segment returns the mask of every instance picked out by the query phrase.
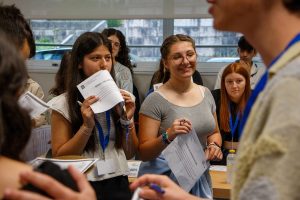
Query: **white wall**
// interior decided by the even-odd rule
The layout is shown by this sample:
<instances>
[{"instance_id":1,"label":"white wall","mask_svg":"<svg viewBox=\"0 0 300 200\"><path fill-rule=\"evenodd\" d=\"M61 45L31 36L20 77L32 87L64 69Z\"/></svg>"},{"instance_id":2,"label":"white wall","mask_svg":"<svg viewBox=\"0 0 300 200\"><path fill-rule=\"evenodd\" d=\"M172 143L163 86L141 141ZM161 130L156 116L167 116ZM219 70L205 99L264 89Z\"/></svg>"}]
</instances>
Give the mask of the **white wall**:
<instances>
[{"instance_id":1,"label":"white wall","mask_svg":"<svg viewBox=\"0 0 300 200\"><path fill-rule=\"evenodd\" d=\"M45 99L49 95L47 94L50 89L54 86L54 79L56 72L58 68L50 67L46 67L42 65L46 63L41 61L40 66L32 66L30 62L28 62L28 68L29 74L31 78L38 82L42 87L45 93ZM134 69L134 82L138 90L140 95L140 99L143 100L148 90L152 76L155 70L154 66L158 63L148 62L146 63L137 63L138 67ZM198 63L197 68L201 75L205 86L209 88L209 89L213 89L217 73L221 67L225 65L225 63Z\"/></svg>"}]
</instances>

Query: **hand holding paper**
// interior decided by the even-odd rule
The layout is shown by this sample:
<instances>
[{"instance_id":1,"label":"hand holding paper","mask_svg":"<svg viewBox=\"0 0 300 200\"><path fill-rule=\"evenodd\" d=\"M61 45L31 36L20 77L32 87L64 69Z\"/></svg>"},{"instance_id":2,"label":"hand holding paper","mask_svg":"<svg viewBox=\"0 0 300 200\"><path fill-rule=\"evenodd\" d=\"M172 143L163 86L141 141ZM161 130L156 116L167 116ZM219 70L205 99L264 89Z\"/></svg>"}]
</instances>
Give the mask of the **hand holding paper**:
<instances>
[{"instance_id":1,"label":"hand holding paper","mask_svg":"<svg viewBox=\"0 0 300 200\"><path fill-rule=\"evenodd\" d=\"M95 114L104 112L110 109L116 105L118 103L124 101L118 87L117 86L110 74L107 70L100 70L100 71L94 74L79 84L78 83L77 87L85 99L91 96L95 96L99 98L99 100L90 106Z\"/></svg>"},{"instance_id":2,"label":"hand holding paper","mask_svg":"<svg viewBox=\"0 0 300 200\"><path fill-rule=\"evenodd\" d=\"M21 96L18 101L20 106L28 110L29 110L30 117L33 119L33 118L37 117L48 109L50 106L46 103L37 97L33 94L31 92L27 91L22 95Z\"/></svg>"}]
</instances>

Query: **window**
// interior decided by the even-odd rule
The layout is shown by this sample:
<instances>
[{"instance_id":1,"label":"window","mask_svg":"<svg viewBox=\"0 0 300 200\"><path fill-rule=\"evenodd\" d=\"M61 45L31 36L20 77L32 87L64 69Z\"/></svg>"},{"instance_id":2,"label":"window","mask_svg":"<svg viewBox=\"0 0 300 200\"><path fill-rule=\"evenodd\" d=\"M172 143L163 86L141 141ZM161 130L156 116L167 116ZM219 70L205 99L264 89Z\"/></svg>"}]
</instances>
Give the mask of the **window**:
<instances>
[{"instance_id":1,"label":"window","mask_svg":"<svg viewBox=\"0 0 300 200\"><path fill-rule=\"evenodd\" d=\"M214 62L214 60L219 60L219 62L226 62L228 57L233 57L234 59L238 56L236 49L237 44L240 34L228 32L221 32L214 30L212 23L212 19L206 18L201 19L153 19L137 19L119 20L115 19L111 20L31 20L30 23L35 36L37 47L37 55L32 59L39 60L60 60L63 53L70 50L77 37L84 32L89 31L95 31L99 32L108 27L113 27L123 32L127 40L127 43L131 50L131 58L133 62L157 61L160 57L160 52L159 48L162 43L164 38L171 34L178 34L178 33L190 35L195 41L198 55L199 62Z\"/></svg>"}]
</instances>

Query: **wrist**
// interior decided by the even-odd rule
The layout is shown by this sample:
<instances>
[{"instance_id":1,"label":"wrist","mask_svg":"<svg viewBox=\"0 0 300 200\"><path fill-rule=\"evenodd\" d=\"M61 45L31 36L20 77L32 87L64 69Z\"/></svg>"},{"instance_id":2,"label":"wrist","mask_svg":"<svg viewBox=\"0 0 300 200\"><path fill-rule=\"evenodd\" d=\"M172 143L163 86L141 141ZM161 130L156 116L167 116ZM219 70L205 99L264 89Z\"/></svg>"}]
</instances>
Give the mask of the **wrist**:
<instances>
[{"instance_id":1,"label":"wrist","mask_svg":"<svg viewBox=\"0 0 300 200\"><path fill-rule=\"evenodd\" d=\"M133 118L130 120L125 120L121 118L119 120L121 125L124 126L129 126L132 122L133 124Z\"/></svg>"},{"instance_id":2,"label":"wrist","mask_svg":"<svg viewBox=\"0 0 300 200\"><path fill-rule=\"evenodd\" d=\"M134 122L131 122L129 126L128 127L129 130L133 129L135 126Z\"/></svg>"},{"instance_id":3,"label":"wrist","mask_svg":"<svg viewBox=\"0 0 300 200\"><path fill-rule=\"evenodd\" d=\"M167 145L171 143L173 140L170 140L168 132L169 129L167 129L167 131L163 133L162 134L162 142Z\"/></svg>"},{"instance_id":4,"label":"wrist","mask_svg":"<svg viewBox=\"0 0 300 200\"><path fill-rule=\"evenodd\" d=\"M220 145L217 143L213 141L213 142L208 143L207 146L207 147L212 146L217 147L221 149L221 145Z\"/></svg>"},{"instance_id":5,"label":"wrist","mask_svg":"<svg viewBox=\"0 0 300 200\"><path fill-rule=\"evenodd\" d=\"M79 129L81 133L87 136L90 136L92 132L93 128L91 128L87 126L84 124L79 128L81 129Z\"/></svg>"}]
</instances>

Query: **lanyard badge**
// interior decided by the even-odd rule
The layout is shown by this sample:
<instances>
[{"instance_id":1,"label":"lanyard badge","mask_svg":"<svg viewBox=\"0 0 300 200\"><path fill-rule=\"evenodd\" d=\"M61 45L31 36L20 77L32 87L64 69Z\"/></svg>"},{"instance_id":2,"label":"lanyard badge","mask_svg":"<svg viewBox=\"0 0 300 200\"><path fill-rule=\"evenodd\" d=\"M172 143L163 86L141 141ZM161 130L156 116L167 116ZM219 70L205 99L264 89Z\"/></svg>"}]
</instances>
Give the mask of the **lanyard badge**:
<instances>
[{"instance_id":1,"label":"lanyard badge","mask_svg":"<svg viewBox=\"0 0 300 200\"><path fill-rule=\"evenodd\" d=\"M97 119L96 116L94 117L96 126L98 130L98 133L101 146L103 150L104 153L105 149L107 146L109 142L110 133L111 127L110 114L110 110L109 110L105 112L106 116L107 128L108 132L106 136L104 136L104 133L100 123Z\"/></svg>"}]
</instances>

